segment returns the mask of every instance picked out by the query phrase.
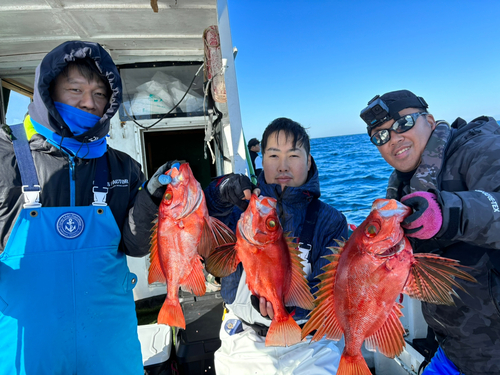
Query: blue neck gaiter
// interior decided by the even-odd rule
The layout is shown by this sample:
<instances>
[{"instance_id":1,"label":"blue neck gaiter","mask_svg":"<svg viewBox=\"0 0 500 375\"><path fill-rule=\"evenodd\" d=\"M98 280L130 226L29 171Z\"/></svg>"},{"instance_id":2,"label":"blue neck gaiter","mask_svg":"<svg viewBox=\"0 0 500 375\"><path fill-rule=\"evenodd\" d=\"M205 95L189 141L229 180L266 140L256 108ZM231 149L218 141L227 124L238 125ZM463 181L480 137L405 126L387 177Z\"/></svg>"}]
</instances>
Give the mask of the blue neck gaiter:
<instances>
[{"instance_id":1,"label":"blue neck gaiter","mask_svg":"<svg viewBox=\"0 0 500 375\"><path fill-rule=\"evenodd\" d=\"M37 132L45 137L53 144L57 147L61 147L68 151L73 155L80 158L87 159L99 158L107 151L107 139L103 138L93 142L87 143L82 143L70 138L63 138L57 134L51 131L31 118L32 124ZM100 117L63 103L55 102L55 106L62 118L74 134L79 135L92 128L100 119Z\"/></svg>"}]
</instances>

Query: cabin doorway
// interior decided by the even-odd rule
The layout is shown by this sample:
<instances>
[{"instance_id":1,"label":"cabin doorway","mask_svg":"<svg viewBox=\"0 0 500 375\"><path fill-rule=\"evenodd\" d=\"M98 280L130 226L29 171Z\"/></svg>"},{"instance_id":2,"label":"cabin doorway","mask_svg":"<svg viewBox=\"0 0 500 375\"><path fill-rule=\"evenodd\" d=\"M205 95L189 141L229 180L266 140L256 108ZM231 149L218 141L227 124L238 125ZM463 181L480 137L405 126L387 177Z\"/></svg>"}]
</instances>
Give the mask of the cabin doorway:
<instances>
[{"instance_id":1,"label":"cabin doorway","mask_svg":"<svg viewBox=\"0 0 500 375\"><path fill-rule=\"evenodd\" d=\"M205 160L205 143L204 141L205 133L204 129L191 129L189 130L161 131L147 132L144 133L145 154L148 176L151 177L159 167L168 161L176 159L180 161L189 163L195 177L204 189L211 182L212 178L217 177L216 164L212 163L210 152L207 147L206 153L207 157Z\"/></svg>"}]
</instances>

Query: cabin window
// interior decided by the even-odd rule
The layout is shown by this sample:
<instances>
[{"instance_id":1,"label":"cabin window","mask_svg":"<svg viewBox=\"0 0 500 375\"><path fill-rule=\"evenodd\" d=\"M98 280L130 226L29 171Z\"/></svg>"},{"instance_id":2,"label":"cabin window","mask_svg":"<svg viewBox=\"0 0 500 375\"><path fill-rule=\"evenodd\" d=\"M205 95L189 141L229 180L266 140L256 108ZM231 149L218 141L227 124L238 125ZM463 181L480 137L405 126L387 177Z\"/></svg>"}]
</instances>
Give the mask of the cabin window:
<instances>
[{"instance_id":1,"label":"cabin window","mask_svg":"<svg viewBox=\"0 0 500 375\"><path fill-rule=\"evenodd\" d=\"M31 101L30 97L21 94L14 91L4 89L3 94L4 105L6 106L5 117L5 123L9 125L13 125L21 123L24 121L24 118L28 111L28 106Z\"/></svg>"},{"instance_id":2,"label":"cabin window","mask_svg":"<svg viewBox=\"0 0 500 375\"><path fill-rule=\"evenodd\" d=\"M203 69L195 76L201 66L201 62L167 62L153 64L137 64L120 66L120 74L122 78L123 90L123 103L120 109L120 120L125 121L147 119L156 119L164 117L178 117L203 116Z\"/></svg>"}]
</instances>

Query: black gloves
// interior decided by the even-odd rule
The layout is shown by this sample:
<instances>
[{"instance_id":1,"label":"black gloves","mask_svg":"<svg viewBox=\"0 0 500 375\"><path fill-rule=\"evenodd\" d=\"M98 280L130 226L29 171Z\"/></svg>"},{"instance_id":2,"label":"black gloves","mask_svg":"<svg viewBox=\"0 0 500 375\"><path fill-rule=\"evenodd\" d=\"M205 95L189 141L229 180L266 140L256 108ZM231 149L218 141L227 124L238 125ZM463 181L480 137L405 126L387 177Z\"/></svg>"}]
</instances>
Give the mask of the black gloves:
<instances>
[{"instance_id":1,"label":"black gloves","mask_svg":"<svg viewBox=\"0 0 500 375\"><path fill-rule=\"evenodd\" d=\"M242 211L245 211L248 205L248 203L245 199L244 190L249 189L251 193L256 187L250 180L246 175L230 173L220 178L217 184L220 194L221 200L227 203L238 206Z\"/></svg>"},{"instance_id":2,"label":"black gloves","mask_svg":"<svg viewBox=\"0 0 500 375\"><path fill-rule=\"evenodd\" d=\"M146 186L148 193L154 198L155 202L159 200L162 198L166 189L166 185L171 182L170 176L164 174L173 167L179 168L179 163L176 159L171 161L169 161L160 167L150 179Z\"/></svg>"}]
</instances>

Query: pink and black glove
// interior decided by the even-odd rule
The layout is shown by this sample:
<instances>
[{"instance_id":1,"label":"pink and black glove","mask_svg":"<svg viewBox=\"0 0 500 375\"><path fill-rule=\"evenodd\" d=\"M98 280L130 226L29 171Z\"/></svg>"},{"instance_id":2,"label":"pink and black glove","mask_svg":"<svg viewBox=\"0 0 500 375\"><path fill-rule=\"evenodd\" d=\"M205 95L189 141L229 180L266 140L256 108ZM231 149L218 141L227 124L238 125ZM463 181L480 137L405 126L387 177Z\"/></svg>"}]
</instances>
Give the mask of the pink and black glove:
<instances>
[{"instance_id":1,"label":"pink and black glove","mask_svg":"<svg viewBox=\"0 0 500 375\"><path fill-rule=\"evenodd\" d=\"M442 224L442 213L435 194L428 192L418 191L402 197L400 202L413 209L413 213L406 218L401 225L404 228L406 236L421 239L429 239L435 236L441 228Z\"/></svg>"}]
</instances>

